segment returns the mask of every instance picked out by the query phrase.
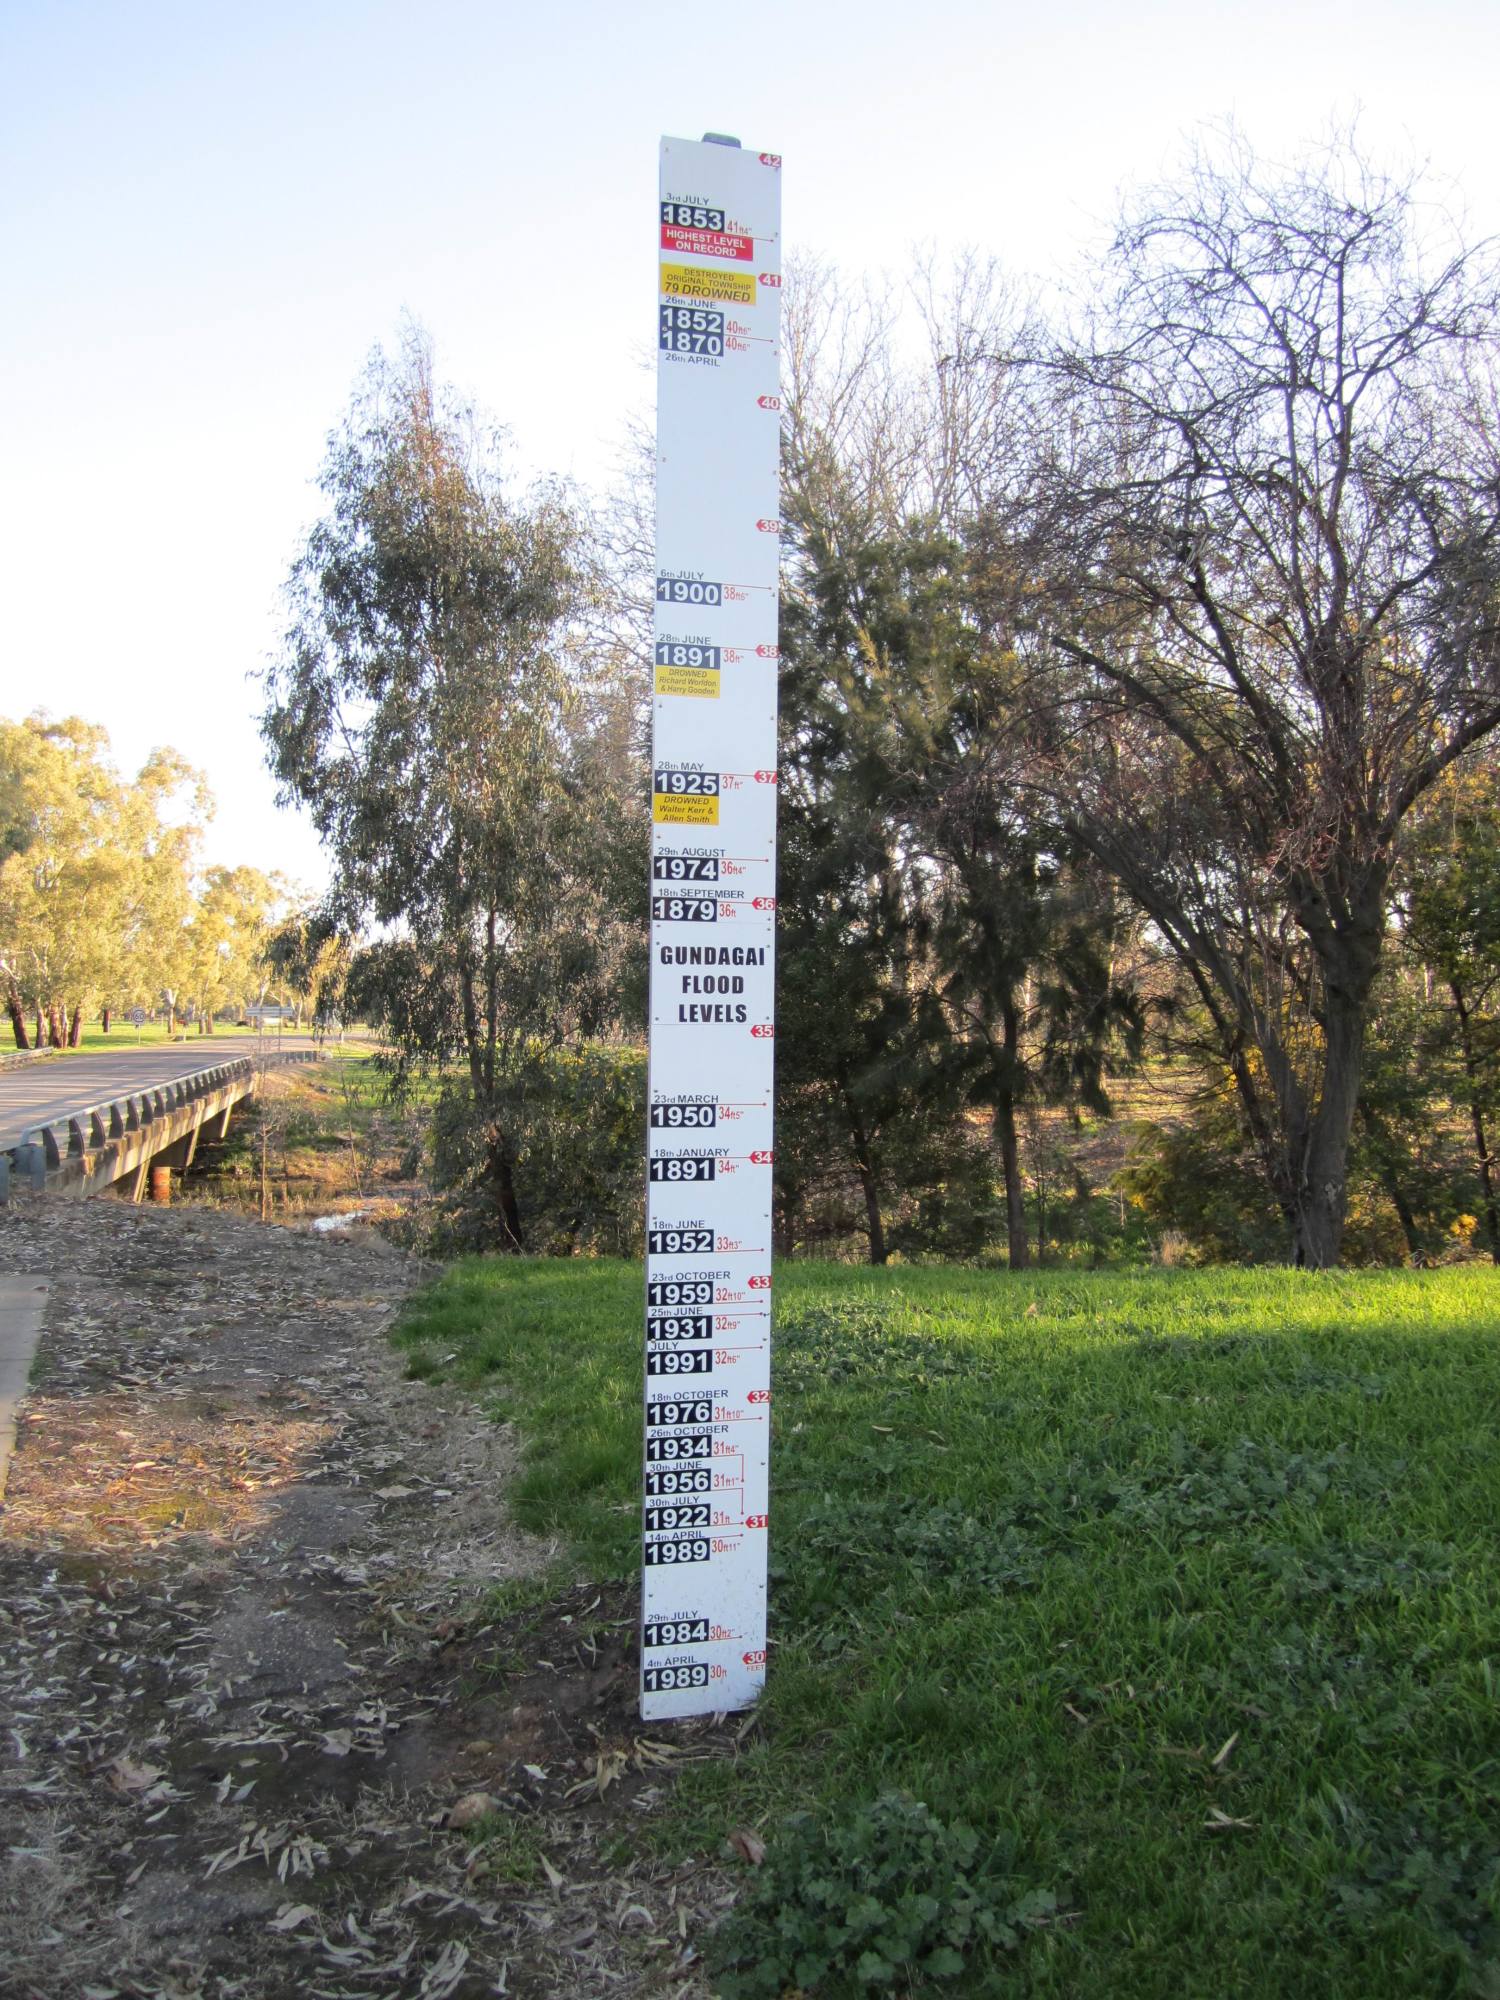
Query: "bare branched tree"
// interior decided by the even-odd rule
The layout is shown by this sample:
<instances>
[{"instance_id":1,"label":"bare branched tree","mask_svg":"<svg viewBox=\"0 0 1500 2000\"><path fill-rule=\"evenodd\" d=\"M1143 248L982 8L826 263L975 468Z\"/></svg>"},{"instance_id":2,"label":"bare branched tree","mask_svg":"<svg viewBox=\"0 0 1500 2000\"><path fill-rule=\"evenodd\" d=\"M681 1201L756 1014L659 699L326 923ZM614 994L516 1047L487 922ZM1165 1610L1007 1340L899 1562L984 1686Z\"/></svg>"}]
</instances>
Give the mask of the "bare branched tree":
<instances>
[{"instance_id":1,"label":"bare branched tree","mask_svg":"<svg viewBox=\"0 0 1500 2000\"><path fill-rule=\"evenodd\" d=\"M1500 473L1493 372L1500 300L1492 246L1467 246L1415 182L1375 172L1347 139L1287 170L1268 171L1235 141L1195 160L1180 185L1147 197L1118 234L1084 330L1032 348L1031 484L1022 506L992 505L981 539L990 621L1023 648L1034 669L1024 724L1048 810L1110 869L1152 919L1199 994L1289 1227L1294 1261L1319 1268L1337 1261L1345 1212L1346 1159L1396 848L1406 815L1446 769L1500 724Z\"/></svg>"},{"instance_id":2,"label":"bare branched tree","mask_svg":"<svg viewBox=\"0 0 1500 2000\"><path fill-rule=\"evenodd\" d=\"M912 256L903 288L889 278L852 283L829 261L791 259L786 278L783 342L785 511L796 532L816 532L829 547L849 549L917 521L953 534L1003 483L1019 401L1013 371L992 366L992 356L1017 347L1028 310L1023 294L995 262L967 252L940 266L930 254Z\"/></svg>"}]
</instances>

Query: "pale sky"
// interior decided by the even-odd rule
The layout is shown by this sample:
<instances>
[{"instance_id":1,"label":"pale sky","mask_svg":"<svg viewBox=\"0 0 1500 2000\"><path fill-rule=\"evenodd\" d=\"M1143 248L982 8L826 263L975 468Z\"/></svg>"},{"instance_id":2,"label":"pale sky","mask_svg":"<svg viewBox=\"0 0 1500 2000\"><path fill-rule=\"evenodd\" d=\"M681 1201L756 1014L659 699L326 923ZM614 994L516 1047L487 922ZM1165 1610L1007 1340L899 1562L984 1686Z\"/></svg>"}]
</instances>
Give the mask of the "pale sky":
<instances>
[{"instance_id":1,"label":"pale sky","mask_svg":"<svg viewBox=\"0 0 1500 2000\"><path fill-rule=\"evenodd\" d=\"M0 426L1 715L77 712L106 726L127 769L167 741L204 769L220 804L208 858L278 868L315 885L324 870L307 828L275 809L255 727L256 673L277 641L285 570L319 507L313 478L365 356L412 314L433 334L439 372L512 429L520 468L607 483L628 413L651 407L657 137L721 131L783 156L786 248L833 256L846 271L901 270L916 244L987 251L1021 274L1058 275L1105 229L1121 186L1162 174L1198 128L1232 115L1262 152L1281 152L1354 112L1377 158L1429 160L1467 206L1473 235L1500 229L1494 98L1500 82L1500 6L1452 1L1041 5L965 0L764 0L757 6L479 4L479 0L266 0L236 5L0 0L0 371L7 386Z\"/></svg>"}]
</instances>

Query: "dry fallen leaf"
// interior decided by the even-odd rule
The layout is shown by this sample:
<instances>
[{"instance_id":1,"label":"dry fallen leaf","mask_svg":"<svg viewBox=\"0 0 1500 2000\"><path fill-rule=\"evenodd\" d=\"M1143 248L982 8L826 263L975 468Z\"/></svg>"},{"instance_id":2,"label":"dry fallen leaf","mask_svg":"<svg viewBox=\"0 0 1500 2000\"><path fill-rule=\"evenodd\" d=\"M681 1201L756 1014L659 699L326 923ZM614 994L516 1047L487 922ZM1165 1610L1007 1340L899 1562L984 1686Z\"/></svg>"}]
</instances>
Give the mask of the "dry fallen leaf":
<instances>
[{"instance_id":1,"label":"dry fallen leaf","mask_svg":"<svg viewBox=\"0 0 1500 2000\"><path fill-rule=\"evenodd\" d=\"M115 1792L125 1795L148 1789L165 1774L163 1768L142 1763L122 1754L114 1759L108 1767L108 1782Z\"/></svg>"},{"instance_id":2,"label":"dry fallen leaf","mask_svg":"<svg viewBox=\"0 0 1500 2000\"><path fill-rule=\"evenodd\" d=\"M276 1931L285 1932L295 1929L301 1924L317 1917L314 1907L304 1904L283 1904L279 1908L276 1916L270 1920L269 1927Z\"/></svg>"},{"instance_id":3,"label":"dry fallen leaf","mask_svg":"<svg viewBox=\"0 0 1500 2000\"><path fill-rule=\"evenodd\" d=\"M455 1940L450 1940L444 1947L438 1958L423 1976L419 1990L422 2000L445 2000L452 1994L462 1978L470 1956L469 1947Z\"/></svg>"},{"instance_id":4,"label":"dry fallen leaf","mask_svg":"<svg viewBox=\"0 0 1500 2000\"><path fill-rule=\"evenodd\" d=\"M1211 1761L1211 1767L1217 1770L1221 1769L1232 1752L1240 1737L1240 1731L1235 1731L1222 1746Z\"/></svg>"},{"instance_id":5,"label":"dry fallen leaf","mask_svg":"<svg viewBox=\"0 0 1500 2000\"><path fill-rule=\"evenodd\" d=\"M546 1854L542 1853L539 1857L545 1874L549 1884L555 1891L564 1886L567 1878L556 1869Z\"/></svg>"},{"instance_id":6,"label":"dry fallen leaf","mask_svg":"<svg viewBox=\"0 0 1500 2000\"><path fill-rule=\"evenodd\" d=\"M764 1862L767 1850L763 1841L749 1829L734 1829L728 1836L728 1844L751 1866L759 1866Z\"/></svg>"},{"instance_id":7,"label":"dry fallen leaf","mask_svg":"<svg viewBox=\"0 0 1500 2000\"><path fill-rule=\"evenodd\" d=\"M570 1798L582 1794L591 1792L602 1798L611 1784L617 1781L628 1767L629 1753L619 1748L604 1748L596 1752L593 1771L589 1776L569 1787L566 1796Z\"/></svg>"}]
</instances>

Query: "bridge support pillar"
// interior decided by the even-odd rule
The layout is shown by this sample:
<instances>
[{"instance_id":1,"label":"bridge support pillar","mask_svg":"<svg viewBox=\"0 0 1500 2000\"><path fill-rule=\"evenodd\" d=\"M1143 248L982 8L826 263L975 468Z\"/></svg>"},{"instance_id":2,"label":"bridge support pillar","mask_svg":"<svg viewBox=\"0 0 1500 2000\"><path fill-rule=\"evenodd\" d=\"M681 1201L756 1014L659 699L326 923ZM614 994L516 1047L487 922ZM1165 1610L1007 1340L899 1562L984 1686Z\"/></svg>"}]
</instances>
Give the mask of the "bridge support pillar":
<instances>
[{"instance_id":1,"label":"bridge support pillar","mask_svg":"<svg viewBox=\"0 0 1500 2000\"><path fill-rule=\"evenodd\" d=\"M153 1203L170 1204L172 1196L172 1167L159 1160L150 1164L149 1172L149 1188L150 1198Z\"/></svg>"}]
</instances>

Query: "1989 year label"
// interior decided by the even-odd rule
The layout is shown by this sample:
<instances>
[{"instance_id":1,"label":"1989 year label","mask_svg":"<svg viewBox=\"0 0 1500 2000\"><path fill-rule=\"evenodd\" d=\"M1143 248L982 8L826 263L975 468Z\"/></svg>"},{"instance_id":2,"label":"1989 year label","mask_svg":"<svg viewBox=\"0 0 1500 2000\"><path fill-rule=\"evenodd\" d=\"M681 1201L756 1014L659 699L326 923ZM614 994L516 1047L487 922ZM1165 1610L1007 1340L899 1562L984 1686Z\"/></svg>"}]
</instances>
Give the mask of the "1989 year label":
<instances>
[{"instance_id":1,"label":"1989 year label","mask_svg":"<svg viewBox=\"0 0 1500 2000\"><path fill-rule=\"evenodd\" d=\"M708 1562L711 1556L711 1543L706 1537L672 1541L647 1541L644 1550L644 1559L647 1565L673 1565Z\"/></svg>"},{"instance_id":2,"label":"1989 year label","mask_svg":"<svg viewBox=\"0 0 1500 2000\"><path fill-rule=\"evenodd\" d=\"M646 1667L643 1672L642 1680L646 1693L666 1692L692 1688L702 1688L708 1686L709 1670L706 1663L691 1663L676 1666Z\"/></svg>"}]
</instances>

